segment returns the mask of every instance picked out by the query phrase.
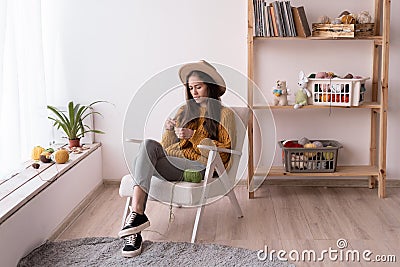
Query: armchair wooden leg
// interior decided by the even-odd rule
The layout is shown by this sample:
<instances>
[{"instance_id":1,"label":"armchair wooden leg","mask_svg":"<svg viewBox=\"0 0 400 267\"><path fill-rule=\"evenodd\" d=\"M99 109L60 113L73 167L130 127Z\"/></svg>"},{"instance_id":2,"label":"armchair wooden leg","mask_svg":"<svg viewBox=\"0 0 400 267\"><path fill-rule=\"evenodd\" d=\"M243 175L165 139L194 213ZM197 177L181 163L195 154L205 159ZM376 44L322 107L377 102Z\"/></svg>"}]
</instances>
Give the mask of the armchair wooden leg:
<instances>
[{"instance_id":1,"label":"armchair wooden leg","mask_svg":"<svg viewBox=\"0 0 400 267\"><path fill-rule=\"evenodd\" d=\"M204 205L201 205L201 206L197 208L196 216L193 229L191 240L191 243L195 243L197 234L198 227L200 222L200 219L202 215L204 209Z\"/></svg>"},{"instance_id":2,"label":"armchair wooden leg","mask_svg":"<svg viewBox=\"0 0 400 267\"><path fill-rule=\"evenodd\" d=\"M227 195L228 196L233 207L238 218L242 218L243 216L243 214L237 199L236 195L234 191L234 188L232 188ZM220 176L220 180L224 187L226 191L229 190L229 187L224 183L224 179L230 179L226 177L226 174L224 174L225 170L224 166L220 158L218 158L214 161L216 161L215 165L217 171Z\"/></svg>"},{"instance_id":3,"label":"armchair wooden leg","mask_svg":"<svg viewBox=\"0 0 400 267\"><path fill-rule=\"evenodd\" d=\"M218 154L214 151L210 151L208 158L207 166L204 178L204 185L202 189L201 199L200 200L199 205L200 205L197 209L197 211L194 225L192 234L191 243L193 243L196 241L196 237L199 224L200 220L200 218L202 215L207 199L208 195L208 191L207 186L209 180L212 176L215 169L215 164L214 160Z\"/></svg>"},{"instance_id":4,"label":"armchair wooden leg","mask_svg":"<svg viewBox=\"0 0 400 267\"><path fill-rule=\"evenodd\" d=\"M235 194L234 189L233 189L226 195L228 196L233 207L238 218L242 218L243 216L243 214Z\"/></svg>"}]
</instances>

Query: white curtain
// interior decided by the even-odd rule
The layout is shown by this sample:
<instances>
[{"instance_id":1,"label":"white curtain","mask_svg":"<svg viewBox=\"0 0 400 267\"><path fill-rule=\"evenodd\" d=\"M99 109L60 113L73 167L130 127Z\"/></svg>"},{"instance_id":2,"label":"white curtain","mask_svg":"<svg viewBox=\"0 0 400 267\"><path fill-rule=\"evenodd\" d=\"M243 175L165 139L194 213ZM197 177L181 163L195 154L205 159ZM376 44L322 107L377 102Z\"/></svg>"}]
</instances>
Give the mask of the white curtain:
<instances>
[{"instance_id":1,"label":"white curtain","mask_svg":"<svg viewBox=\"0 0 400 267\"><path fill-rule=\"evenodd\" d=\"M0 0L0 127L0 179L3 179L21 168L23 162L28 160L32 149L35 145L48 146L51 139L46 107L46 94L44 70L41 13L41 0Z\"/></svg>"}]
</instances>

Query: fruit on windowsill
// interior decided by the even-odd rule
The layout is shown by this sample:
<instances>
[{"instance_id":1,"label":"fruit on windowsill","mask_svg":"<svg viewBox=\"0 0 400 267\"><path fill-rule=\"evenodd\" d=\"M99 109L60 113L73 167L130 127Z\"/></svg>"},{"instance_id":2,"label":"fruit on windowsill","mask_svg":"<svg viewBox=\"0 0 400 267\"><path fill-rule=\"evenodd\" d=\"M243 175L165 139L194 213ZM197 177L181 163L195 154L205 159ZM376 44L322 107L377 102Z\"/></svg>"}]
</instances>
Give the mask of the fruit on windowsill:
<instances>
[{"instance_id":1,"label":"fruit on windowsill","mask_svg":"<svg viewBox=\"0 0 400 267\"><path fill-rule=\"evenodd\" d=\"M40 166L40 164L35 162L35 163L32 164L32 166L34 169L38 169Z\"/></svg>"},{"instance_id":2,"label":"fruit on windowsill","mask_svg":"<svg viewBox=\"0 0 400 267\"><path fill-rule=\"evenodd\" d=\"M39 160L40 158L41 153L45 150L43 147L39 146L35 146L32 151L32 152L31 158L34 160Z\"/></svg>"},{"instance_id":3,"label":"fruit on windowsill","mask_svg":"<svg viewBox=\"0 0 400 267\"><path fill-rule=\"evenodd\" d=\"M54 153L56 151L52 148L48 148L44 150L47 151L51 153Z\"/></svg>"},{"instance_id":4,"label":"fruit on windowsill","mask_svg":"<svg viewBox=\"0 0 400 267\"><path fill-rule=\"evenodd\" d=\"M44 150L46 151L43 151L40 155L40 161L42 161L44 163L50 163L51 161L51 154L53 153L49 153L51 152Z\"/></svg>"},{"instance_id":5,"label":"fruit on windowsill","mask_svg":"<svg viewBox=\"0 0 400 267\"><path fill-rule=\"evenodd\" d=\"M69 153L68 151L64 149L60 149L54 153L54 161L59 164L63 164L67 162L69 159Z\"/></svg>"}]
</instances>

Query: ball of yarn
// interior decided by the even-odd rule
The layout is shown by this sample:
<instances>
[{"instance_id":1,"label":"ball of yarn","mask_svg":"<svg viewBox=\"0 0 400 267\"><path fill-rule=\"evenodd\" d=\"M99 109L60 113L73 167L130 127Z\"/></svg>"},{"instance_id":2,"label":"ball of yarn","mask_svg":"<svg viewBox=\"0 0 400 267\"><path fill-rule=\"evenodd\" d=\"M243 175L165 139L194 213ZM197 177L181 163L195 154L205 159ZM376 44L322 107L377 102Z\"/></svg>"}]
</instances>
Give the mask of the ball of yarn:
<instances>
[{"instance_id":1,"label":"ball of yarn","mask_svg":"<svg viewBox=\"0 0 400 267\"><path fill-rule=\"evenodd\" d=\"M317 147L315 148L319 148L323 147L323 146L322 142L318 141L314 141L313 144Z\"/></svg>"},{"instance_id":2,"label":"ball of yarn","mask_svg":"<svg viewBox=\"0 0 400 267\"><path fill-rule=\"evenodd\" d=\"M307 158L303 155L301 155L291 154L291 167L294 168L302 170L306 169L307 165Z\"/></svg>"},{"instance_id":3,"label":"ball of yarn","mask_svg":"<svg viewBox=\"0 0 400 267\"><path fill-rule=\"evenodd\" d=\"M334 157L334 152L332 151L328 151L330 152L323 152L323 155L326 160L332 160ZM327 148L334 148L331 146L327 146Z\"/></svg>"},{"instance_id":4,"label":"ball of yarn","mask_svg":"<svg viewBox=\"0 0 400 267\"><path fill-rule=\"evenodd\" d=\"M371 23L372 19L372 18L368 11L363 11L359 14L358 14L356 18L357 22L362 24L363 23Z\"/></svg>"},{"instance_id":5,"label":"ball of yarn","mask_svg":"<svg viewBox=\"0 0 400 267\"><path fill-rule=\"evenodd\" d=\"M35 146L32 151L31 159L32 158L34 160L39 160L40 158L40 154L44 151L46 150L43 147L39 146Z\"/></svg>"},{"instance_id":6,"label":"ball of yarn","mask_svg":"<svg viewBox=\"0 0 400 267\"><path fill-rule=\"evenodd\" d=\"M350 13L350 12L346 10L342 12L341 12L338 17L341 17L345 15L349 15Z\"/></svg>"},{"instance_id":7,"label":"ball of yarn","mask_svg":"<svg viewBox=\"0 0 400 267\"><path fill-rule=\"evenodd\" d=\"M331 21L329 17L325 15L322 16L318 18L318 22L323 24L327 24L331 23Z\"/></svg>"},{"instance_id":8,"label":"ball of yarn","mask_svg":"<svg viewBox=\"0 0 400 267\"><path fill-rule=\"evenodd\" d=\"M341 20L343 24L354 24L356 21L354 17L350 14L349 15L345 15L341 17Z\"/></svg>"},{"instance_id":9,"label":"ball of yarn","mask_svg":"<svg viewBox=\"0 0 400 267\"><path fill-rule=\"evenodd\" d=\"M326 72L318 72L315 77L316 78L327 78L328 77L328 73Z\"/></svg>"},{"instance_id":10,"label":"ball of yarn","mask_svg":"<svg viewBox=\"0 0 400 267\"><path fill-rule=\"evenodd\" d=\"M336 24L342 24L341 19L340 18L336 18L330 23L338 25Z\"/></svg>"},{"instance_id":11,"label":"ball of yarn","mask_svg":"<svg viewBox=\"0 0 400 267\"><path fill-rule=\"evenodd\" d=\"M317 146L316 145L312 143L307 143L309 144L305 144L304 147L304 148L309 149L312 151L310 152L305 152L304 155L309 158L311 158L315 156L316 156L317 152L314 151L316 150L311 150L317 148Z\"/></svg>"},{"instance_id":12,"label":"ball of yarn","mask_svg":"<svg viewBox=\"0 0 400 267\"><path fill-rule=\"evenodd\" d=\"M310 142L308 138L304 137L303 137L298 140L298 144L301 144L303 146L308 143Z\"/></svg>"},{"instance_id":13,"label":"ball of yarn","mask_svg":"<svg viewBox=\"0 0 400 267\"><path fill-rule=\"evenodd\" d=\"M195 170L191 169L188 169L184 171L183 175L184 181L188 182L199 183L200 183L202 179L202 175L200 171Z\"/></svg>"},{"instance_id":14,"label":"ball of yarn","mask_svg":"<svg viewBox=\"0 0 400 267\"><path fill-rule=\"evenodd\" d=\"M67 150L63 149L59 150L54 153L54 161L59 164L63 164L67 162L69 159L69 152Z\"/></svg>"}]
</instances>

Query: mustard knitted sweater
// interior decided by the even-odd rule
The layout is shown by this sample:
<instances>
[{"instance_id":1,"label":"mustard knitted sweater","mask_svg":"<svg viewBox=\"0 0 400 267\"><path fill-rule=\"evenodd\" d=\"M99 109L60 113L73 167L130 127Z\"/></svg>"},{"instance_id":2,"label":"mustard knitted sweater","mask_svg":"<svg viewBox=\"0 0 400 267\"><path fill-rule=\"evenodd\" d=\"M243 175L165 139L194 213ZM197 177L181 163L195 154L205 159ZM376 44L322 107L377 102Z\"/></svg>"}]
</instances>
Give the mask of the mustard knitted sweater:
<instances>
[{"instance_id":1,"label":"mustard knitted sweater","mask_svg":"<svg viewBox=\"0 0 400 267\"><path fill-rule=\"evenodd\" d=\"M166 130L163 134L161 144L169 156L180 157L198 161L205 165L207 164L208 154L209 150L200 149L196 148L199 144L211 146L216 146L222 148L231 149L235 141L235 121L233 111L226 107L222 107L220 122L218 128L218 140L213 140L209 139L209 135L203 124L205 119L204 117L206 110L203 106L200 110L200 117L197 123L189 123L186 127L194 130L193 136L189 139L178 139L173 130ZM219 153L226 169L230 167L229 161L230 157L230 153ZM182 106L178 111L177 116L184 110ZM175 127L183 127L178 125Z\"/></svg>"}]
</instances>

